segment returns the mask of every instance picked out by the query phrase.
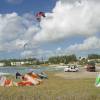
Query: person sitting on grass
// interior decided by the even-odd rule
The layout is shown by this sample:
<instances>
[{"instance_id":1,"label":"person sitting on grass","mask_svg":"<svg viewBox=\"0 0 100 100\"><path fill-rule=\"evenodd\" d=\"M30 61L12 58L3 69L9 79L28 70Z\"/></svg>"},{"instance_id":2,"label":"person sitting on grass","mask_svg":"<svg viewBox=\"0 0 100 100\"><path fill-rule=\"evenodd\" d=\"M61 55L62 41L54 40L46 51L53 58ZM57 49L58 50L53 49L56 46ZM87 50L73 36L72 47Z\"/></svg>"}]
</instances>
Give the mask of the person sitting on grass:
<instances>
[{"instance_id":1,"label":"person sitting on grass","mask_svg":"<svg viewBox=\"0 0 100 100\"><path fill-rule=\"evenodd\" d=\"M16 74L16 79L21 76L22 76L18 71Z\"/></svg>"}]
</instances>

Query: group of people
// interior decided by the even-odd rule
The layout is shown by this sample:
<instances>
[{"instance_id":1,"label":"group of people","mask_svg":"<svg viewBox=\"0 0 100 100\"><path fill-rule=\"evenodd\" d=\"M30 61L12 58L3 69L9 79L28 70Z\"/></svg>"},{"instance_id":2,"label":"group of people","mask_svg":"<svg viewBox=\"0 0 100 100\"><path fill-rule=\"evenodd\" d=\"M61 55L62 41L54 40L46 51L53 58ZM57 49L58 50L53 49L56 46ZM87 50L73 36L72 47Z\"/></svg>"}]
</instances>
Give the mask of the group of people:
<instances>
[{"instance_id":1,"label":"group of people","mask_svg":"<svg viewBox=\"0 0 100 100\"><path fill-rule=\"evenodd\" d=\"M6 76L0 76L0 86L27 86L38 85L42 83L42 79L45 78L47 78L46 73L45 76L43 72L42 72L39 74L33 73L35 72L30 72L23 75L18 72L16 74L16 79L20 79L20 81L18 82L16 82L10 79L7 79Z\"/></svg>"}]
</instances>

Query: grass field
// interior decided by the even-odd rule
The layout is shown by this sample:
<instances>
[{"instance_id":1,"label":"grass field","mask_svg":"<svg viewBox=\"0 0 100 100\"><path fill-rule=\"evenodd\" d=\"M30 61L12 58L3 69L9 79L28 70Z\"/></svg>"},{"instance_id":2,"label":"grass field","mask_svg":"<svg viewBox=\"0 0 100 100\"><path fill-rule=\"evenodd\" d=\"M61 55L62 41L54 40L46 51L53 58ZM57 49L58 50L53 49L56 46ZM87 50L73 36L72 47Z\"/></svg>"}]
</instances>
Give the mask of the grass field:
<instances>
[{"instance_id":1,"label":"grass field","mask_svg":"<svg viewBox=\"0 0 100 100\"><path fill-rule=\"evenodd\" d=\"M0 100L100 100L100 88L96 88L94 84L95 84L95 78L78 79L66 79L59 77L55 76L55 73L51 72L52 73L48 73L49 77L49 79L47 79L43 80L43 83L37 86L21 87L0 87ZM9 78L11 78L10 76Z\"/></svg>"}]
</instances>

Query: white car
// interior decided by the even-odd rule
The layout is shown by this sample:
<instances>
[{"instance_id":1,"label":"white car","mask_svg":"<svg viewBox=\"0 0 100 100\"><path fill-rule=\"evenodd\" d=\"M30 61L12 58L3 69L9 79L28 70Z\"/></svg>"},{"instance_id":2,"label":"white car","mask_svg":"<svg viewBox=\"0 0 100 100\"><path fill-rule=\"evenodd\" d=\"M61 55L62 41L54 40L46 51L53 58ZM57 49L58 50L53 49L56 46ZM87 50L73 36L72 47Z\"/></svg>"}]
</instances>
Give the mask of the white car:
<instances>
[{"instance_id":1,"label":"white car","mask_svg":"<svg viewBox=\"0 0 100 100\"><path fill-rule=\"evenodd\" d=\"M71 65L73 66L66 66L68 67L64 68L64 72L75 72L79 71L79 68L75 65Z\"/></svg>"}]
</instances>

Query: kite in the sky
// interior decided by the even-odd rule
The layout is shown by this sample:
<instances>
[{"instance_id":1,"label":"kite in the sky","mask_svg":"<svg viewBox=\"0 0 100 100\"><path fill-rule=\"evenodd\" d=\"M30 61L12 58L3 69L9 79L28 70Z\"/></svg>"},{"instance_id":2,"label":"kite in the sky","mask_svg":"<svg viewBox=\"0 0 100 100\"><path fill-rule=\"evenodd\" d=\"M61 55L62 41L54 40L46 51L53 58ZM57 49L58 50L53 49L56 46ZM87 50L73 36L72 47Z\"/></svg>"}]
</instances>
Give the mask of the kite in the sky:
<instances>
[{"instance_id":1,"label":"kite in the sky","mask_svg":"<svg viewBox=\"0 0 100 100\"><path fill-rule=\"evenodd\" d=\"M46 17L44 12L38 12L37 14L36 12L36 17L37 21L39 21L40 22L42 17Z\"/></svg>"}]
</instances>

